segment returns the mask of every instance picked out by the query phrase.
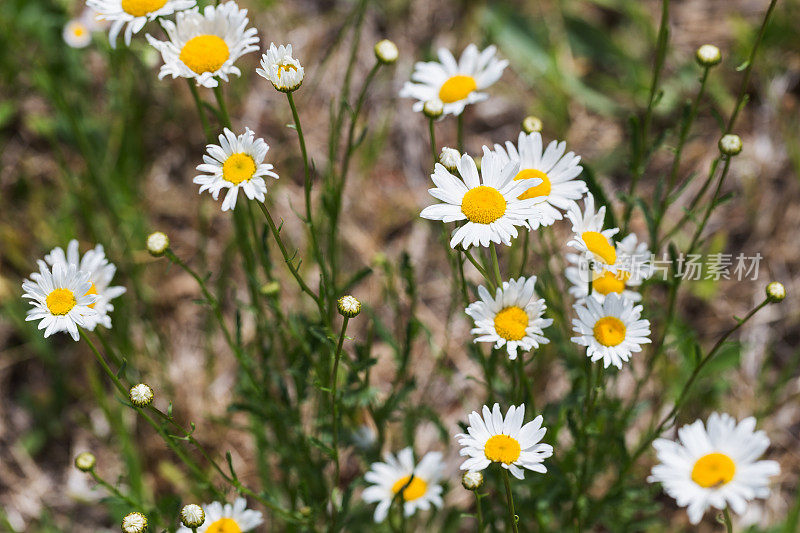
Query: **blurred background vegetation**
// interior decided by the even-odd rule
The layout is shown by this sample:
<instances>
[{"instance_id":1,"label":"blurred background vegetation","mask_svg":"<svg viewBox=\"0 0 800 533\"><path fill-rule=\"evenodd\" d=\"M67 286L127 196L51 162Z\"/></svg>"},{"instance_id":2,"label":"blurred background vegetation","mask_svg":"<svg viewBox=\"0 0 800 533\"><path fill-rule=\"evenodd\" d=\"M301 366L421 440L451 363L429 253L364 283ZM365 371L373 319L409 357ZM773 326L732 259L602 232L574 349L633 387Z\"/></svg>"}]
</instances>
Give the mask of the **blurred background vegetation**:
<instances>
[{"instance_id":1,"label":"blurred background vegetation","mask_svg":"<svg viewBox=\"0 0 800 533\"><path fill-rule=\"evenodd\" d=\"M153 494L168 513L195 490L153 432L137 423L129 410L102 393L108 387L84 346L59 335L46 341L24 318L27 304L20 299L20 284L47 251L78 236L83 247L102 242L129 294L117 300L107 341L128 359L129 379L146 378L163 406L170 402L181 418L197 423L196 436L222 458L229 449L242 480L264 476L263 455L245 430L252 421L238 405L236 363L213 327L193 279L144 252L144 238L153 229L169 233L176 252L201 272L214 271L213 282L229 311L247 296L245 275L237 264L231 220L190 181L206 144L186 84L155 78L160 59L139 34L131 47L112 50L102 32L86 50L67 48L60 34L65 23L83 9L82 2L63 0L3 0L0 4L0 442L0 531L97 531L114 528L127 509L119 500L96 505L103 496L71 463L76 453L91 448L110 479L124 475L124 484L135 494ZM531 113L543 119L545 139L565 139L613 199L630 180L627 120L647 103L660 2L635 0L463 1L392 0L368 3L353 78L361 81L372 65L372 44L385 36L397 42L402 54L394 70L382 73L366 101L368 134L361 146L344 199L341 233L342 278L372 268L350 289L368 304L378 330L369 394L392 398L395 369L411 360L405 425L399 418L380 428L380 442L396 450L415 438L419 449L446 448L452 489L446 499L450 511L437 524L455 531L459 510L470 506L470 495L458 487L456 448L451 440L466 412L479 404L468 395L477 366L462 346L470 324L451 308L447 264L433 227L416 219L429 183L426 122L395 96L415 60L430 56L439 45L460 51L467 43L496 44L511 64L489 101L467 112L467 149L476 155L482 145L516 138L521 118ZM692 282L679 301L680 315L670 337L671 363L659 368L660 379L682 384L688 371L682 364L698 330L703 344L716 338L760 299L764 284L773 278L784 282L790 296L783 305L769 307L742 330L742 344L725 351L696 389L696 406L682 417L685 423L719 406L739 417L756 413L783 469L775 495L743 521L766 531L798 532L798 438L800 434L800 316L798 266L800 111L800 1L781 0L765 37L748 91L751 99L735 130L745 141L725 189L735 196L712 217L707 251L763 255L758 281ZM697 124L685 151L682 173L705 172L714 156L719 129L715 116L729 114L748 52L768 1L762 0L688 0L673 2L670 19L671 41L653 127L666 133L697 88L696 46L711 42L723 50L723 64L713 72ZM349 57L354 3L340 0L286 2L243 0L264 43L291 42L308 75L297 99L313 158L320 169L327 163L328 116ZM249 126L270 143L270 157L282 179L272 190L274 209L288 220L284 232L300 243L304 229L292 213L302 205L302 169L283 96L254 74L258 56L252 53L239 62L244 77L226 86L235 126ZM630 530L672 531L687 527L684 513L654 487L638 500L656 506L643 514L659 520L626 521ZM668 173L671 156L668 142L653 158L641 182L646 194ZM536 375L537 400L543 404L565 396L564 379L555 374ZM285 288L282 311L301 317L306 302ZM408 346L392 347L379 328L406 328ZM358 480L364 466L351 456L343 468L343 479ZM454 129L439 125L439 143L454 145ZM632 383L622 376L615 385L623 397ZM540 496L542 510L560 504L556 498ZM632 228L647 236L645 221L636 216ZM368 329L356 326L353 336L363 342ZM601 492L608 480L598 479L591 489ZM243 324L242 335L252 335L252 324ZM682 215L680 199L669 213ZM365 415L364 434L374 432Z\"/></svg>"}]
</instances>

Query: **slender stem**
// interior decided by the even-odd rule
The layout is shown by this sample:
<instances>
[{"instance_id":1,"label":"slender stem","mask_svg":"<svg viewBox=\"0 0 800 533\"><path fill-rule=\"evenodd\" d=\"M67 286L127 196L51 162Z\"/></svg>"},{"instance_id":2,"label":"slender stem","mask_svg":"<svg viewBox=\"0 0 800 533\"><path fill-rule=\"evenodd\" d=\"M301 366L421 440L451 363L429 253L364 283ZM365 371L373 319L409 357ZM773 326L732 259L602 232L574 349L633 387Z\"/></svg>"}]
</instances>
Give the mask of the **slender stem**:
<instances>
[{"instance_id":1,"label":"slender stem","mask_svg":"<svg viewBox=\"0 0 800 533\"><path fill-rule=\"evenodd\" d=\"M126 503L133 508L141 508L141 503L135 501L129 497L125 495L115 487L101 478L95 471L94 468L88 472L97 483L105 488L110 492L116 496L121 499Z\"/></svg>"},{"instance_id":2,"label":"slender stem","mask_svg":"<svg viewBox=\"0 0 800 533\"><path fill-rule=\"evenodd\" d=\"M499 262L495 244L496 243L492 242L490 247L493 270L496 282L499 287L502 283L502 277L500 271Z\"/></svg>"},{"instance_id":3,"label":"slender stem","mask_svg":"<svg viewBox=\"0 0 800 533\"><path fill-rule=\"evenodd\" d=\"M88 344L100 365L106 374L112 381L120 393L124 398L128 398L129 390L122 383L118 377L111 369L103 356L99 351L89 336L81 329L79 329L80 335Z\"/></svg>"},{"instance_id":4,"label":"slender stem","mask_svg":"<svg viewBox=\"0 0 800 533\"><path fill-rule=\"evenodd\" d=\"M431 148L431 152L434 165L438 162L438 156L435 137L435 121L432 117L428 119L429 125L429 135Z\"/></svg>"},{"instance_id":5,"label":"slender stem","mask_svg":"<svg viewBox=\"0 0 800 533\"><path fill-rule=\"evenodd\" d=\"M232 125L225 101L223 96L221 84L219 84L213 88L213 91L218 104L220 113L222 120L224 126L232 130Z\"/></svg>"},{"instance_id":6,"label":"slender stem","mask_svg":"<svg viewBox=\"0 0 800 533\"><path fill-rule=\"evenodd\" d=\"M193 98L196 107L199 115L206 138L208 143L213 143L214 140L213 133L209 124L208 118L206 114L196 85L190 78L186 78L186 80Z\"/></svg>"},{"instance_id":7,"label":"slender stem","mask_svg":"<svg viewBox=\"0 0 800 533\"><path fill-rule=\"evenodd\" d=\"M523 241L523 245L521 253L520 265L518 270L519 276L524 276L526 270L529 252L529 244L531 236L531 231L526 231L525 236Z\"/></svg>"},{"instance_id":8,"label":"slender stem","mask_svg":"<svg viewBox=\"0 0 800 533\"><path fill-rule=\"evenodd\" d=\"M482 509L481 498L476 489L474 492L476 499L476 508L478 527L478 533L484 533L484 525L483 514Z\"/></svg>"},{"instance_id":9,"label":"slender stem","mask_svg":"<svg viewBox=\"0 0 800 533\"><path fill-rule=\"evenodd\" d=\"M681 129L677 145L675 151L675 156L673 160L669 177L667 183L667 188L662 201L662 205L667 201L671 188L675 185L684 147L693 123L697 115L699 104L704 94L706 85L710 70L710 67L705 67L701 79L699 89L692 103L689 114Z\"/></svg>"},{"instance_id":10,"label":"slender stem","mask_svg":"<svg viewBox=\"0 0 800 533\"><path fill-rule=\"evenodd\" d=\"M459 152L462 154L464 153L464 124L463 126L464 121L463 117L464 115L464 111L457 116L457 144Z\"/></svg>"},{"instance_id":11,"label":"slender stem","mask_svg":"<svg viewBox=\"0 0 800 533\"><path fill-rule=\"evenodd\" d=\"M710 199L701 222L697 227L687 252L687 255L691 255L694 251L702 232L706 225L713 209L716 207L715 203L718 197L728 172L730 165L731 158L725 155L724 160L723 168L715 190Z\"/></svg>"},{"instance_id":12,"label":"slender stem","mask_svg":"<svg viewBox=\"0 0 800 533\"><path fill-rule=\"evenodd\" d=\"M515 511L513 497L510 485L508 469L502 468L506 495L507 505L509 515L508 517L511 524L511 531L518 533L517 518Z\"/></svg>"},{"instance_id":13,"label":"slender stem","mask_svg":"<svg viewBox=\"0 0 800 533\"><path fill-rule=\"evenodd\" d=\"M479 263L474 257L469 250L464 250L463 253L474 267L478 270L490 286L494 290L497 286L494 281L489 275L484 266Z\"/></svg>"},{"instance_id":14,"label":"slender stem","mask_svg":"<svg viewBox=\"0 0 800 533\"><path fill-rule=\"evenodd\" d=\"M332 372L330 378L331 400L332 424L333 450L335 463L334 484L334 488L338 487L340 479L340 468L338 446L338 428L339 424L338 415L337 390L338 380L338 370L344 341L349 318L345 316L343 319L342 326L335 354ZM336 523L336 503L332 502L333 523Z\"/></svg>"},{"instance_id":15,"label":"slender stem","mask_svg":"<svg viewBox=\"0 0 800 533\"><path fill-rule=\"evenodd\" d=\"M732 521L729 510L726 506L723 510L723 518L727 533L733 533L733 526Z\"/></svg>"}]
</instances>

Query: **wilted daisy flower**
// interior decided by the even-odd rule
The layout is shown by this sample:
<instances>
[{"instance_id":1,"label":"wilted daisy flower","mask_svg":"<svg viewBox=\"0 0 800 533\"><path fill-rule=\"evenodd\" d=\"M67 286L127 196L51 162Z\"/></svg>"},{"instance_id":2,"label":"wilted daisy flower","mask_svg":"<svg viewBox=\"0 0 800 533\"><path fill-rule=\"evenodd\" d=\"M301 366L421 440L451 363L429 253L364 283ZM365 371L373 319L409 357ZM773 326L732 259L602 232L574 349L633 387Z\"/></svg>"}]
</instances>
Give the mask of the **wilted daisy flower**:
<instances>
[{"instance_id":1,"label":"wilted daisy flower","mask_svg":"<svg viewBox=\"0 0 800 533\"><path fill-rule=\"evenodd\" d=\"M164 61L159 73L160 79L166 76L194 78L198 85L212 88L218 86L218 77L227 82L229 75L241 76L241 71L233 64L239 57L256 50L259 39L255 28L246 28L249 21L246 9L240 9L235 2L231 1L216 6L210 5L205 7L201 14L197 8L177 13L175 22L166 19L162 22L168 36L169 41L160 41L147 34L148 42L160 52Z\"/></svg>"},{"instance_id":2,"label":"wilted daisy flower","mask_svg":"<svg viewBox=\"0 0 800 533\"><path fill-rule=\"evenodd\" d=\"M111 318L109 313L114 310L114 305L109 302L115 298L125 293L127 288L120 286L109 286L116 272L116 266L108 261L105 255L103 246L99 244L93 249L88 251L81 257L79 251L79 242L74 239L69 242L66 254L61 247L56 247L45 257L45 261L52 266L58 263L77 265L79 271L88 273L91 286L87 294L92 294L97 296L95 303L88 305L97 312L86 321L85 329L93 331L98 324L106 328L111 328Z\"/></svg>"},{"instance_id":3,"label":"wilted daisy flower","mask_svg":"<svg viewBox=\"0 0 800 533\"><path fill-rule=\"evenodd\" d=\"M432 179L437 188L428 189L430 194L444 203L428 206L420 213L422 218L452 222L463 220L468 221L456 230L450 242L451 248L461 244L465 247L478 245L487 246L492 242L509 245L518 234L516 226L528 227L528 221L535 219L539 216L538 204L543 200L537 199L520 200L519 196L527 189L538 184L541 180L535 179L514 181L513 177L517 174L518 164L512 161L502 164L497 156L485 146L480 176L474 160L467 154L463 154L457 166L461 179L447 171L443 165L436 163Z\"/></svg>"},{"instance_id":4,"label":"wilted daisy flower","mask_svg":"<svg viewBox=\"0 0 800 533\"><path fill-rule=\"evenodd\" d=\"M205 522L195 530L199 533L242 533L253 530L263 523L262 512L247 509L247 501L243 498L237 498L233 504L216 502L202 505L205 516ZM189 528L183 526L178 529L178 533L193 533Z\"/></svg>"},{"instance_id":5,"label":"wilted daisy flower","mask_svg":"<svg viewBox=\"0 0 800 533\"><path fill-rule=\"evenodd\" d=\"M619 232L619 228L603 229L606 209L604 205L595 212L594 199L591 193L587 193L584 199L584 208L582 212L576 201L571 205L566 213L572 224L573 237L567 244L575 248L598 269L604 267L613 267L617 260L616 250L610 238Z\"/></svg>"},{"instance_id":6,"label":"wilted daisy flower","mask_svg":"<svg viewBox=\"0 0 800 533\"><path fill-rule=\"evenodd\" d=\"M458 62L449 50L441 47L438 51L439 61L425 62L417 62L410 81L405 83L399 96L417 99L413 106L414 111L422 111L425 102L435 99L441 100L444 105L444 114L461 115L466 105L482 101L488 98L487 94L480 91L489 87L499 79L509 61L497 59L495 46L489 46L480 53L474 44L470 44L463 52Z\"/></svg>"},{"instance_id":7,"label":"wilted daisy flower","mask_svg":"<svg viewBox=\"0 0 800 533\"><path fill-rule=\"evenodd\" d=\"M362 498L368 503L378 503L374 515L375 522L380 523L386 518L393 499L402 490L405 516L411 516L418 510L428 510L431 506L440 507L444 504L441 497L442 488L438 483L441 477L443 468L442 456L441 452L429 452L415 465L411 447L400 450L396 457L390 453L384 454L384 461L372 463L370 471L365 474L365 480L372 484L362 492Z\"/></svg>"},{"instance_id":8,"label":"wilted daisy flower","mask_svg":"<svg viewBox=\"0 0 800 533\"><path fill-rule=\"evenodd\" d=\"M622 362L628 361L632 352L640 352L643 344L650 343L650 324L648 320L640 319L642 308L641 304L634 307L633 302L611 292L601 304L595 298L587 298L583 304L573 305L579 318L573 320L573 330L579 335L571 338L572 342L587 347L587 356L593 361L603 359L605 369L612 364L618 368L622 368Z\"/></svg>"},{"instance_id":9,"label":"wilted daisy flower","mask_svg":"<svg viewBox=\"0 0 800 533\"><path fill-rule=\"evenodd\" d=\"M261 62L261 68L256 69L256 73L271 82L276 89L282 92L291 92L299 88L303 81L304 77L304 69L298 60L292 57L292 44L282 45L276 47L272 42L266 53L262 55Z\"/></svg>"},{"instance_id":10,"label":"wilted daisy flower","mask_svg":"<svg viewBox=\"0 0 800 533\"><path fill-rule=\"evenodd\" d=\"M98 295L89 292L93 284L89 281L90 273L79 271L76 265L63 262L56 263L51 271L45 262L38 260L39 272L30 274L30 280L26 279L22 285L24 292L23 298L30 299L33 308L28 311L25 321L41 320L37 329L45 329L44 335L45 339L55 332L63 331L68 332L76 342L79 338L78 327L86 328L87 324L94 325L97 312L90 305L97 303Z\"/></svg>"},{"instance_id":11,"label":"wilted daisy flower","mask_svg":"<svg viewBox=\"0 0 800 533\"><path fill-rule=\"evenodd\" d=\"M64 27L62 32L62 36L66 44L73 48L84 48L91 43L91 30L83 20L79 18L70 20Z\"/></svg>"},{"instance_id":12,"label":"wilted daisy flower","mask_svg":"<svg viewBox=\"0 0 800 533\"><path fill-rule=\"evenodd\" d=\"M658 438L653 444L661 464L655 465L647 481L662 483L665 491L682 507L686 507L691 523L696 525L710 506L721 510L729 506L739 515L745 511L747 502L755 498L767 498L769 477L779 474L780 470L778 463L770 460L756 460L769 448L770 441L763 431L755 431L756 421L753 416L738 422L728 414L711 413L705 427L701 419L678 429L679 442Z\"/></svg>"},{"instance_id":13,"label":"wilted daisy flower","mask_svg":"<svg viewBox=\"0 0 800 533\"><path fill-rule=\"evenodd\" d=\"M532 221L532 229L536 229L539 224L547 226L563 218L561 212L566 210L589 190L582 180L574 179L581 174L580 157L571 152L565 154L566 142L551 141L544 151L541 134L537 132L528 134L520 132L517 147L510 141L505 142L505 148L498 144L494 144L494 151L503 163L511 160L519 162L519 171L513 179L517 180L539 178L541 183L528 189L521 195L519 199L536 198L544 200L540 208L542 215L541 221Z\"/></svg>"},{"instance_id":14,"label":"wilted daisy flower","mask_svg":"<svg viewBox=\"0 0 800 533\"><path fill-rule=\"evenodd\" d=\"M468 417L470 424L466 434L455 435L462 448L459 455L470 457L461 464L461 470L482 471L494 462L498 463L518 479L524 479L523 468L541 473L547 473L546 467L542 464L543 460L553 455L553 446L540 442L546 433L546 428L542 427L543 416L539 415L534 420L523 425L525 406L510 406L504 418L500 410L499 404L495 403L491 411L485 404L482 409L483 417L474 410Z\"/></svg>"},{"instance_id":15,"label":"wilted daisy flower","mask_svg":"<svg viewBox=\"0 0 800 533\"><path fill-rule=\"evenodd\" d=\"M207 145L207 155L203 156L204 163L197 166L197 170L206 174L196 176L193 181L200 186L200 193L208 190L216 201L222 189L228 189L221 208L224 211L235 208L239 189L243 190L248 199L257 199L263 203L267 189L264 177L269 176L277 179L278 175L272 171L273 165L263 162L270 146L262 139L255 139L254 132L247 128L244 134L237 136L230 130L225 127L224 134L219 136L219 145L211 144Z\"/></svg>"},{"instance_id":16,"label":"wilted daisy flower","mask_svg":"<svg viewBox=\"0 0 800 533\"><path fill-rule=\"evenodd\" d=\"M539 299L535 292L536 275L528 278L522 277L503 282L502 286L497 288L494 299L485 286L479 286L478 291L481 300L468 305L466 314L473 318L476 327L471 330L472 335L479 335L473 342L494 342L496 348L506 347L510 360L517 358L517 349L521 348L526 351L536 348L541 344L546 344L550 341L543 335L543 328L550 326L554 320L542 318L546 307L544 299Z\"/></svg>"},{"instance_id":17,"label":"wilted daisy flower","mask_svg":"<svg viewBox=\"0 0 800 533\"><path fill-rule=\"evenodd\" d=\"M195 7L195 0L87 0L86 5L96 12L98 19L112 21L109 33L109 40L112 48L116 46L116 40L121 30L125 28L124 38L126 45L130 45L132 35L139 32L144 26L148 20L154 20L158 17L166 17L178 11Z\"/></svg>"}]
</instances>

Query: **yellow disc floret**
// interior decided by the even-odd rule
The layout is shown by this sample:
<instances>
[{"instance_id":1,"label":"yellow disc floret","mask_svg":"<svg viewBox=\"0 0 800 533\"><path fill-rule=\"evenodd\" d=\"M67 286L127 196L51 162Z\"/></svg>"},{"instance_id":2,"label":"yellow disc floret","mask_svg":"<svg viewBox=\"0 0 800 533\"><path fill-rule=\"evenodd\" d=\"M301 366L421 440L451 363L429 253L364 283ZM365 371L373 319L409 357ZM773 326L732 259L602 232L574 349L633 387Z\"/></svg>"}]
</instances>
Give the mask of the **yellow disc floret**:
<instances>
[{"instance_id":1,"label":"yellow disc floret","mask_svg":"<svg viewBox=\"0 0 800 533\"><path fill-rule=\"evenodd\" d=\"M230 518L222 518L210 524L206 530L205 529L206 533L240 533L243 531L239 526L236 521Z\"/></svg>"},{"instance_id":2,"label":"yellow disc floret","mask_svg":"<svg viewBox=\"0 0 800 533\"><path fill-rule=\"evenodd\" d=\"M552 187L549 178L546 173L536 169L523 169L517 173L514 180L520 180L538 178L543 181L539 184L526 190L523 194L517 198L521 200L545 196L549 195Z\"/></svg>"},{"instance_id":3,"label":"yellow disc floret","mask_svg":"<svg viewBox=\"0 0 800 533\"><path fill-rule=\"evenodd\" d=\"M256 170L256 166L255 162L251 156L245 153L234 153L226 159L223 165L223 178L227 181L235 185L252 178Z\"/></svg>"},{"instance_id":4,"label":"yellow disc floret","mask_svg":"<svg viewBox=\"0 0 800 533\"><path fill-rule=\"evenodd\" d=\"M456 75L447 79L440 89L439 94L439 99L444 103L453 103L467 98L470 93L478 88L475 80L472 76Z\"/></svg>"},{"instance_id":5,"label":"yellow disc floret","mask_svg":"<svg viewBox=\"0 0 800 533\"><path fill-rule=\"evenodd\" d=\"M592 283L593 290L605 296L611 293L622 293L625 288L627 279L629 279L630 275L629 273L622 271L615 273L609 271L605 271L604 273L596 276Z\"/></svg>"},{"instance_id":6,"label":"yellow disc floret","mask_svg":"<svg viewBox=\"0 0 800 533\"><path fill-rule=\"evenodd\" d=\"M92 281L90 289L87 291L86 295L96 295L98 294L96 286ZM93 308L94 308L96 303L93 303L88 305L88 307Z\"/></svg>"},{"instance_id":7,"label":"yellow disc floret","mask_svg":"<svg viewBox=\"0 0 800 533\"><path fill-rule=\"evenodd\" d=\"M75 295L71 290L64 288L58 288L50 292L46 298L46 304L51 314L56 315L66 315L77 303Z\"/></svg>"},{"instance_id":8,"label":"yellow disc floret","mask_svg":"<svg viewBox=\"0 0 800 533\"><path fill-rule=\"evenodd\" d=\"M614 247L606 237L599 232L591 231L586 231L581 234L581 237L585 244L588 250L604 261L606 264L613 265L616 261L616 251Z\"/></svg>"},{"instance_id":9,"label":"yellow disc floret","mask_svg":"<svg viewBox=\"0 0 800 533\"><path fill-rule=\"evenodd\" d=\"M729 456L724 454L715 452L702 456L695 464L692 470L691 477L693 481L702 487L709 488L720 486L729 482L733 479L736 469L735 463Z\"/></svg>"},{"instance_id":10,"label":"yellow disc floret","mask_svg":"<svg viewBox=\"0 0 800 533\"><path fill-rule=\"evenodd\" d=\"M190 39L183 47L180 53L179 58L186 66L196 73L199 74L218 71L229 58L229 48L223 39L215 35L200 35Z\"/></svg>"},{"instance_id":11,"label":"yellow disc floret","mask_svg":"<svg viewBox=\"0 0 800 533\"><path fill-rule=\"evenodd\" d=\"M127 13L135 17L141 17L147 15L160 9L167 3L167 0L121 0L121 8Z\"/></svg>"},{"instance_id":12,"label":"yellow disc floret","mask_svg":"<svg viewBox=\"0 0 800 533\"><path fill-rule=\"evenodd\" d=\"M610 347L616 346L624 341L626 333L626 327L620 319L612 316L606 316L598 320L593 327L593 334L595 339L602 345Z\"/></svg>"},{"instance_id":13,"label":"yellow disc floret","mask_svg":"<svg viewBox=\"0 0 800 533\"><path fill-rule=\"evenodd\" d=\"M502 194L496 189L486 186L478 186L467 191L462 200L461 209L462 213L472 222L483 224L488 224L502 217L505 213L507 205L506 201Z\"/></svg>"},{"instance_id":14,"label":"yellow disc floret","mask_svg":"<svg viewBox=\"0 0 800 533\"><path fill-rule=\"evenodd\" d=\"M427 490L427 483L422 479L418 477L413 477L409 483L410 476L404 476L395 482L392 487L392 493L397 494L402 488L402 496L405 501L412 501L424 496Z\"/></svg>"},{"instance_id":15,"label":"yellow disc floret","mask_svg":"<svg viewBox=\"0 0 800 533\"><path fill-rule=\"evenodd\" d=\"M524 338L529 321L527 313L521 308L517 306L511 306L505 308L496 314L494 321L495 330L499 336L509 341L517 341Z\"/></svg>"},{"instance_id":16,"label":"yellow disc floret","mask_svg":"<svg viewBox=\"0 0 800 533\"><path fill-rule=\"evenodd\" d=\"M484 447L484 451L486 458L494 462L501 462L508 465L513 463L519 459L521 452L521 448L519 442L515 439L506 435L495 435L488 439Z\"/></svg>"}]
</instances>

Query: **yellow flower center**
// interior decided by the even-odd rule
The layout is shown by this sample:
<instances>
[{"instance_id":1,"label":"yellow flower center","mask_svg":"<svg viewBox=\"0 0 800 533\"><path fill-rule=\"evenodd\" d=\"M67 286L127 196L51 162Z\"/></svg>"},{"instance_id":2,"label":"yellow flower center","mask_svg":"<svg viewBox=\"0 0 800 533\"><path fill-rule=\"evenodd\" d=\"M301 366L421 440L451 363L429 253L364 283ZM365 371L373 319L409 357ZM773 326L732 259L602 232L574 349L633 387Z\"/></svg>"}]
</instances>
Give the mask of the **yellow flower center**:
<instances>
[{"instance_id":1,"label":"yellow flower center","mask_svg":"<svg viewBox=\"0 0 800 533\"><path fill-rule=\"evenodd\" d=\"M121 8L127 13L133 16L138 17L144 16L160 9L167 3L167 0L121 0Z\"/></svg>"},{"instance_id":2,"label":"yellow flower center","mask_svg":"<svg viewBox=\"0 0 800 533\"><path fill-rule=\"evenodd\" d=\"M427 483L419 477L414 477L409 484L410 476L405 476L395 482L392 487L392 493L397 494L402 489L403 489L402 496L405 501L412 501L421 497L427 492ZM403 487L408 483L408 485L404 490Z\"/></svg>"},{"instance_id":3,"label":"yellow flower center","mask_svg":"<svg viewBox=\"0 0 800 533\"><path fill-rule=\"evenodd\" d=\"M96 295L98 294L97 289L94 283L92 282L90 287L86 294L87 295ZM94 303L90 304L87 306L93 309L94 309L96 302Z\"/></svg>"},{"instance_id":4,"label":"yellow flower center","mask_svg":"<svg viewBox=\"0 0 800 533\"><path fill-rule=\"evenodd\" d=\"M495 330L499 336L509 341L517 341L524 338L529 321L527 313L521 308L517 306L512 306L502 309L495 317L494 322Z\"/></svg>"},{"instance_id":5,"label":"yellow flower center","mask_svg":"<svg viewBox=\"0 0 800 533\"><path fill-rule=\"evenodd\" d=\"M486 458L494 462L501 462L508 465L515 462L520 457L521 449L519 442L515 439L506 435L495 435L488 439L485 445L484 450Z\"/></svg>"},{"instance_id":6,"label":"yellow flower center","mask_svg":"<svg viewBox=\"0 0 800 533\"><path fill-rule=\"evenodd\" d=\"M542 180L540 184L530 188L517 198L521 200L533 198L541 196L548 196L551 191L551 183L546 173L536 169L523 169L517 173L514 180L520 180L538 178Z\"/></svg>"},{"instance_id":7,"label":"yellow flower center","mask_svg":"<svg viewBox=\"0 0 800 533\"><path fill-rule=\"evenodd\" d=\"M499 191L491 187L485 186L479 186L469 190L464 196L462 200L461 209L462 213L472 222L483 224L488 224L495 221L503 216L506 210L507 205L505 199Z\"/></svg>"},{"instance_id":8,"label":"yellow flower center","mask_svg":"<svg viewBox=\"0 0 800 533\"><path fill-rule=\"evenodd\" d=\"M721 453L710 453L697 460L692 470L691 477L693 481L702 487L709 488L720 486L729 482L733 479L736 469L734 462L729 456Z\"/></svg>"},{"instance_id":9,"label":"yellow flower center","mask_svg":"<svg viewBox=\"0 0 800 533\"><path fill-rule=\"evenodd\" d=\"M616 261L616 252L614 247L606 237L599 232L591 231L582 233L581 237L590 252L601 258L606 264L613 265Z\"/></svg>"},{"instance_id":10,"label":"yellow flower center","mask_svg":"<svg viewBox=\"0 0 800 533\"><path fill-rule=\"evenodd\" d=\"M293 64L287 63L288 64L283 64L279 65L277 73L279 79L280 79L283 72L297 71L297 67Z\"/></svg>"},{"instance_id":11,"label":"yellow flower center","mask_svg":"<svg viewBox=\"0 0 800 533\"><path fill-rule=\"evenodd\" d=\"M71 290L64 288L58 288L50 292L46 298L46 304L51 314L56 315L66 315L77 303L75 295Z\"/></svg>"},{"instance_id":12,"label":"yellow flower center","mask_svg":"<svg viewBox=\"0 0 800 533\"><path fill-rule=\"evenodd\" d=\"M619 345L625 338L626 332L626 328L623 322L617 318L612 316L608 316L600 319L594 324L593 332L595 339L601 344L609 347Z\"/></svg>"},{"instance_id":13,"label":"yellow flower center","mask_svg":"<svg viewBox=\"0 0 800 533\"><path fill-rule=\"evenodd\" d=\"M215 72L229 59L229 48L223 39L215 35L199 35L186 42L181 51L179 58L184 64L197 74L202 74L206 72Z\"/></svg>"},{"instance_id":14,"label":"yellow flower center","mask_svg":"<svg viewBox=\"0 0 800 533\"><path fill-rule=\"evenodd\" d=\"M74 36L79 37L83 36L86 32L85 28L81 25L75 25L73 28L73 32Z\"/></svg>"},{"instance_id":15,"label":"yellow flower center","mask_svg":"<svg viewBox=\"0 0 800 533\"><path fill-rule=\"evenodd\" d=\"M439 92L439 99L444 103L451 103L465 99L473 91L477 89L477 85L475 80L472 76L456 75L445 81Z\"/></svg>"},{"instance_id":16,"label":"yellow flower center","mask_svg":"<svg viewBox=\"0 0 800 533\"><path fill-rule=\"evenodd\" d=\"M206 530L206 533L241 533L242 531L236 521L230 518L222 518L210 524Z\"/></svg>"},{"instance_id":17,"label":"yellow flower center","mask_svg":"<svg viewBox=\"0 0 800 533\"><path fill-rule=\"evenodd\" d=\"M256 170L256 163L250 155L243 153L234 153L226 159L223 165L223 178L233 184L237 185L252 178Z\"/></svg>"},{"instance_id":18,"label":"yellow flower center","mask_svg":"<svg viewBox=\"0 0 800 533\"><path fill-rule=\"evenodd\" d=\"M621 293L624 291L626 282L630 277L629 272L621 271L614 273L606 270L603 274L596 275L592 283L593 290L600 294L607 295L610 293Z\"/></svg>"}]
</instances>

